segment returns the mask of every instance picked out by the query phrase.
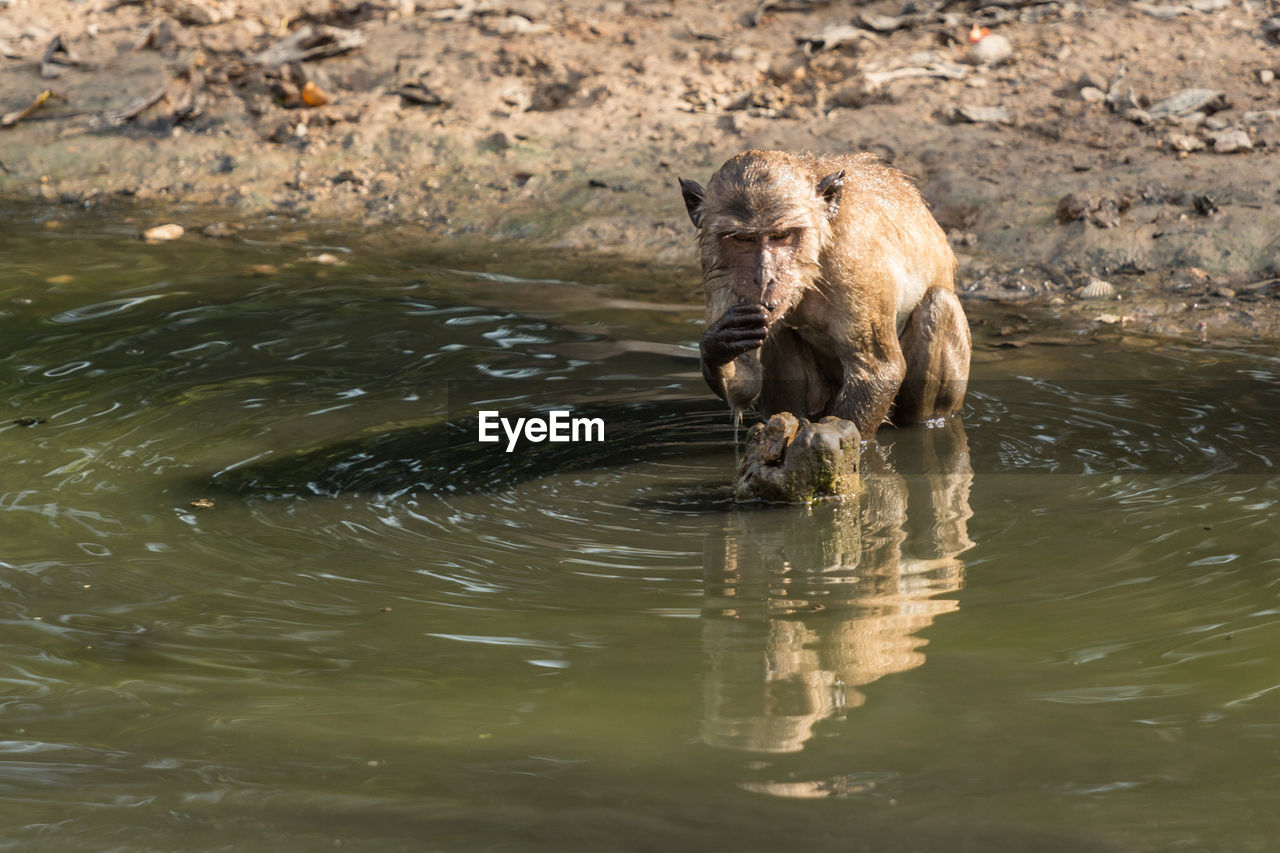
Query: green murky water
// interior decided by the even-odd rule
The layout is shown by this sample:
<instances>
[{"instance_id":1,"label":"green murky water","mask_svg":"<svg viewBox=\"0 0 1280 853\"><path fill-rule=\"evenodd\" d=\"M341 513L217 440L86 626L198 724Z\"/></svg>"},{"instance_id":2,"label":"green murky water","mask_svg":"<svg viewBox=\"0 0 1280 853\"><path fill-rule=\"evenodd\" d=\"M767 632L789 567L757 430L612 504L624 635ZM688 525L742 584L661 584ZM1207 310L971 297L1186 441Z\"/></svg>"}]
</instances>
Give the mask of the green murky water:
<instances>
[{"instance_id":1,"label":"green murky water","mask_svg":"<svg viewBox=\"0 0 1280 853\"><path fill-rule=\"evenodd\" d=\"M1268 350L1225 352L1124 340L1070 348L981 349L962 434L907 430L868 450L869 494L847 507L735 509L725 500L733 455L724 413L702 386L689 348L701 326L692 286L582 263L556 276L554 259L451 263L412 252L380 259L313 233L306 246L263 238L147 246L131 239L137 225L80 219L49 230L26 212L0 220L0 590L0 848L20 850L973 850L1273 850L1280 842L1280 547L1279 360ZM480 446L472 431L477 407L528 412L531 405L569 406L607 421L603 444ZM326 249L348 261L341 267L296 262Z\"/></svg>"}]
</instances>

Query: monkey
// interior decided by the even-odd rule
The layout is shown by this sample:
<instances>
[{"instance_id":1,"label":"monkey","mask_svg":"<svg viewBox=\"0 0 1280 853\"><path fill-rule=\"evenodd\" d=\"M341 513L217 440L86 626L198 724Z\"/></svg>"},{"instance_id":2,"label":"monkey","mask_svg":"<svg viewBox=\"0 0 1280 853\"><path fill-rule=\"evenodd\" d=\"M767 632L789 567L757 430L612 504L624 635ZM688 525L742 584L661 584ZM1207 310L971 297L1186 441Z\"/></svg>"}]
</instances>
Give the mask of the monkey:
<instances>
[{"instance_id":1,"label":"monkey","mask_svg":"<svg viewBox=\"0 0 1280 853\"><path fill-rule=\"evenodd\" d=\"M954 287L955 257L944 234L912 180L872 154L820 156L804 153L750 150L730 158L703 187L694 181L678 179L683 199L698 236L706 304L705 329L699 343L702 372L709 387L729 404L736 420L744 409L756 406L766 416L786 410L815 421L830 414L853 422L865 439L887 422L902 426L950 416L961 408L967 387L971 347L970 329Z\"/></svg>"}]
</instances>

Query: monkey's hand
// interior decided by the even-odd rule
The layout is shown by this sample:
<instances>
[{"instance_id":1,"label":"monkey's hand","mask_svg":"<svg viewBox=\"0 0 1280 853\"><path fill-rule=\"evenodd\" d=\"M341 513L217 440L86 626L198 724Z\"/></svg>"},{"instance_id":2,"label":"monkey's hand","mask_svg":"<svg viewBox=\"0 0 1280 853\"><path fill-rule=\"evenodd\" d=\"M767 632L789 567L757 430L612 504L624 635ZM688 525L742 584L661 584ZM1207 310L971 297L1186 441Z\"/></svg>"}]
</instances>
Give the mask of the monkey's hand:
<instances>
[{"instance_id":1,"label":"monkey's hand","mask_svg":"<svg viewBox=\"0 0 1280 853\"><path fill-rule=\"evenodd\" d=\"M722 316L706 329L700 341L700 354L705 367L714 369L722 367L743 354L761 347L768 334L767 319L768 313L764 306L756 304L742 304L730 307Z\"/></svg>"}]
</instances>

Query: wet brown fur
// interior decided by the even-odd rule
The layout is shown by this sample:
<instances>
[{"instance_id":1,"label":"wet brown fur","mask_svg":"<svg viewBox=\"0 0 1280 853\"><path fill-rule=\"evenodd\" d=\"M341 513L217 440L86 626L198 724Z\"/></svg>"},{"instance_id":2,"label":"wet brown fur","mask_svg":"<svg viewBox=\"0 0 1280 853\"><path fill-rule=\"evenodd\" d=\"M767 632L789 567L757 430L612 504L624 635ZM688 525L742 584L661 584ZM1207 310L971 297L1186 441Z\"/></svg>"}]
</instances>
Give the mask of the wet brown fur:
<instances>
[{"instance_id":1,"label":"wet brown fur","mask_svg":"<svg viewBox=\"0 0 1280 853\"><path fill-rule=\"evenodd\" d=\"M690 213L699 229L708 334L716 335L716 325L733 306L765 305L764 343L721 365L702 360L708 384L737 411L755 404L765 415L787 410L814 419L833 414L853 421L866 437L892 416L894 423L912 423L952 414L961 406L967 383L971 342L968 325L954 290L955 259L945 237L910 178L868 154L819 156L772 151L748 151L731 158L703 188L681 181ZM771 250L759 251L761 235L779 235Z\"/></svg>"}]
</instances>

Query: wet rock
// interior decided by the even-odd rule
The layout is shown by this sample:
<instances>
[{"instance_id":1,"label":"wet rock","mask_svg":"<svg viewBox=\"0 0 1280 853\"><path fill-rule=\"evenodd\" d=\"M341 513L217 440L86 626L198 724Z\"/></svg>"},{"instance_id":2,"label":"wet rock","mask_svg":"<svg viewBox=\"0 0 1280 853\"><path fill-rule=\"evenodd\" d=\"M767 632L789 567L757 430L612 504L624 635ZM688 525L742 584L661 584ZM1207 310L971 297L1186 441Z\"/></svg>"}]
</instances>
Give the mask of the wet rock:
<instances>
[{"instance_id":1,"label":"wet rock","mask_svg":"<svg viewBox=\"0 0 1280 853\"><path fill-rule=\"evenodd\" d=\"M815 423L785 412L772 416L767 422L755 425L749 431L735 486L735 499L739 501L799 502L808 503L821 498L842 498L856 495L862 486L859 471L860 435L854 423L833 417L826 417Z\"/></svg>"},{"instance_id":2,"label":"wet rock","mask_svg":"<svg viewBox=\"0 0 1280 853\"><path fill-rule=\"evenodd\" d=\"M149 242L161 242L174 240L180 238L185 232L184 226L174 223L168 223L147 229L142 234L143 239Z\"/></svg>"}]
</instances>

